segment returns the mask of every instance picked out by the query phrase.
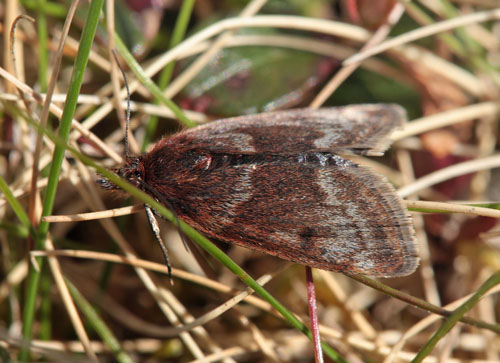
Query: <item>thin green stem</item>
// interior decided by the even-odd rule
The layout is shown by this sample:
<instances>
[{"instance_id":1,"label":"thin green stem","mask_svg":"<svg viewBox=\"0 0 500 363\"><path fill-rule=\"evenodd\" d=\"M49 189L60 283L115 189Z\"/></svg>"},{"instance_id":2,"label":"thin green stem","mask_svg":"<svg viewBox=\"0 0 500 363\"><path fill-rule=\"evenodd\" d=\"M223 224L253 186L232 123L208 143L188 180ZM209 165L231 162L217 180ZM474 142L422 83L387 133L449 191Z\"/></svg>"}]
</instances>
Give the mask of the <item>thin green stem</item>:
<instances>
[{"instance_id":1,"label":"thin green stem","mask_svg":"<svg viewBox=\"0 0 500 363\"><path fill-rule=\"evenodd\" d=\"M439 341L442 338L455 326L457 322L461 320L465 314L477 304L481 298L489 290L500 283L500 271L498 271L489 278L469 299L456 309L442 325L426 343L412 361L414 363L422 362L431 352Z\"/></svg>"},{"instance_id":2,"label":"thin green stem","mask_svg":"<svg viewBox=\"0 0 500 363\"><path fill-rule=\"evenodd\" d=\"M5 221L1 221L0 224L0 228L10 234L20 238L27 238L29 234L29 229L22 225L16 223L12 223Z\"/></svg>"},{"instance_id":3,"label":"thin green stem","mask_svg":"<svg viewBox=\"0 0 500 363\"><path fill-rule=\"evenodd\" d=\"M20 2L25 8L39 12L51 17L62 18L66 17L67 11L67 6L54 2L44 2L37 0L21 0Z\"/></svg>"},{"instance_id":4,"label":"thin green stem","mask_svg":"<svg viewBox=\"0 0 500 363\"><path fill-rule=\"evenodd\" d=\"M104 0L93 0L90 5L88 15L83 30L78 52L75 60L73 72L68 91L65 105L59 128L59 138L64 141L63 145L57 144L55 148L49 173L48 183L45 192L43 203L42 216L46 216L52 214L60 173L65 151L65 145L67 141L83 78L98 22L99 16ZM40 273L34 269L31 269L28 277L27 292L23 315L23 325L22 329L24 342L28 342L32 339L34 321L36 300L38 292L40 277ZM35 240L35 249L44 249L46 238L49 228L49 223L43 221L39 224ZM25 343L21 348L19 358L20 361L28 361L30 358L28 347ZM37 259L39 265L42 266L42 259Z\"/></svg>"},{"instance_id":5,"label":"thin green stem","mask_svg":"<svg viewBox=\"0 0 500 363\"><path fill-rule=\"evenodd\" d=\"M70 293L89 324L97 333L115 356L116 360L123 363L130 363L134 361L121 346L119 341L101 318L93 307L78 290L68 279L65 279L66 284Z\"/></svg>"},{"instance_id":6,"label":"thin green stem","mask_svg":"<svg viewBox=\"0 0 500 363\"><path fill-rule=\"evenodd\" d=\"M396 298L409 304L430 312L446 317L450 316L452 312L405 293L390 287L378 281L369 278L363 275L344 273L347 276L355 280L373 288L389 296ZM500 335L500 325L487 323L486 322L468 317L461 317L460 321L476 327L490 330Z\"/></svg>"},{"instance_id":7,"label":"thin green stem","mask_svg":"<svg viewBox=\"0 0 500 363\"><path fill-rule=\"evenodd\" d=\"M34 237L36 233L27 214L18 200L14 195L10 189L8 185L0 174L0 189L4 195L7 202L10 205L17 217L24 227L28 229L30 236Z\"/></svg>"},{"instance_id":8,"label":"thin green stem","mask_svg":"<svg viewBox=\"0 0 500 363\"><path fill-rule=\"evenodd\" d=\"M41 281L40 285L42 300L41 298L40 311L40 339L45 340L50 340L52 332L51 314L52 310L51 296L52 292L52 280L50 272L46 265L44 265L42 271Z\"/></svg>"}]
</instances>

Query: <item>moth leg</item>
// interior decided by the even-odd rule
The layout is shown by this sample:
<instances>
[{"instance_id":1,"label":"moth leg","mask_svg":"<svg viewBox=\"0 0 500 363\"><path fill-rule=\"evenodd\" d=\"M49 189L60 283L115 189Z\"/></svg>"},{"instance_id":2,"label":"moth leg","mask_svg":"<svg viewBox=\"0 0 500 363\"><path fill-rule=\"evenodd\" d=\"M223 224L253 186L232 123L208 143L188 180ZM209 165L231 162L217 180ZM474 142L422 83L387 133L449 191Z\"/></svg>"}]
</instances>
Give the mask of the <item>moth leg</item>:
<instances>
[{"instance_id":1,"label":"moth leg","mask_svg":"<svg viewBox=\"0 0 500 363\"><path fill-rule=\"evenodd\" d=\"M155 217L152 209L149 205L145 204L144 206L149 223L157 242L163 254L164 259L167 266L169 278L170 280L170 284L173 285L172 270L169 259L167 249L164 243L161 238L160 233L160 229L157 221Z\"/></svg>"},{"instance_id":2,"label":"moth leg","mask_svg":"<svg viewBox=\"0 0 500 363\"><path fill-rule=\"evenodd\" d=\"M191 250L187 241L187 238L185 234L180 226L180 220L172 205L165 200L161 200L173 214L177 223L176 222L177 229L178 231L186 251L191 252ZM153 214L157 217L160 218L165 218L160 214L154 209L151 209Z\"/></svg>"}]
</instances>

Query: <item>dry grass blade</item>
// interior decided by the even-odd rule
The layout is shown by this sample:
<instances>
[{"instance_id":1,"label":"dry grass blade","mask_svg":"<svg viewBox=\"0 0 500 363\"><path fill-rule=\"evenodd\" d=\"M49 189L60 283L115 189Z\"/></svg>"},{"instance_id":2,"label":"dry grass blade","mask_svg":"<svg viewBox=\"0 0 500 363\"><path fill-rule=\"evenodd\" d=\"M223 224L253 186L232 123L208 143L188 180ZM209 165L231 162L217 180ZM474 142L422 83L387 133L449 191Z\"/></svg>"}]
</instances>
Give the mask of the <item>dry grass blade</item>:
<instances>
[{"instance_id":1,"label":"dry grass blade","mask_svg":"<svg viewBox=\"0 0 500 363\"><path fill-rule=\"evenodd\" d=\"M472 215L489 217L494 218L500 218L500 211L498 210L485 208L466 205L462 205L453 203L447 203L427 201L420 201L406 200L404 201L408 208L424 209L440 211L444 211L458 213L462 213Z\"/></svg>"},{"instance_id":2,"label":"dry grass blade","mask_svg":"<svg viewBox=\"0 0 500 363\"><path fill-rule=\"evenodd\" d=\"M49 256L48 260L52 275L55 281L62 299L62 300L69 315L75 331L83 345L85 350L89 357L95 361L98 361L97 357L90 344L89 338L85 330L83 322L82 322L66 285L59 263L55 257ZM46 246L47 250L50 251L54 249L53 244L49 237Z\"/></svg>"},{"instance_id":3,"label":"dry grass blade","mask_svg":"<svg viewBox=\"0 0 500 363\"><path fill-rule=\"evenodd\" d=\"M111 210L107 210L99 212L85 213L74 215L49 216L43 217L44 221L52 223L65 222L86 221L96 219L108 218L121 216L139 212L144 209L142 205L135 205Z\"/></svg>"},{"instance_id":4,"label":"dry grass blade","mask_svg":"<svg viewBox=\"0 0 500 363\"><path fill-rule=\"evenodd\" d=\"M500 167L500 155L494 155L481 159L468 161L450 166L427 175L404 187L398 190L398 194L403 198L418 192L424 189L449 179L482 170L488 170Z\"/></svg>"},{"instance_id":5,"label":"dry grass blade","mask_svg":"<svg viewBox=\"0 0 500 363\"><path fill-rule=\"evenodd\" d=\"M484 22L492 20L496 20L500 18L500 12L499 8L494 10L481 12L466 15L417 29L411 32L406 33L396 38L387 41L377 46L351 57L344 61L344 64L347 65L360 62L367 58L395 47L432 35L441 33L452 29L476 23Z\"/></svg>"}]
</instances>

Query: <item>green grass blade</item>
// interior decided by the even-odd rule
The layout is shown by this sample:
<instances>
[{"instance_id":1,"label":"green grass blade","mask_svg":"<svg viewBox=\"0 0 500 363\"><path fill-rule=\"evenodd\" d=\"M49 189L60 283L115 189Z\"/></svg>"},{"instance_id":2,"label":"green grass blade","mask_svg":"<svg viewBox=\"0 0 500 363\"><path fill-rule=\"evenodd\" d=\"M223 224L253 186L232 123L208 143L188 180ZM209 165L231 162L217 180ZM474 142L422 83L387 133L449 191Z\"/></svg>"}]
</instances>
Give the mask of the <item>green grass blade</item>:
<instances>
[{"instance_id":1,"label":"green grass blade","mask_svg":"<svg viewBox=\"0 0 500 363\"><path fill-rule=\"evenodd\" d=\"M85 316L87 321L110 349L115 356L117 361L123 363L130 363L134 361L124 350L121 346L118 339L113 334L106 324L101 318L93 307L83 296L73 284L67 279L65 281L69 291L80 310Z\"/></svg>"},{"instance_id":2,"label":"green grass blade","mask_svg":"<svg viewBox=\"0 0 500 363\"><path fill-rule=\"evenodd\" d=\"M421 362L429 355L441 338L445 337L447 333L451 330L462 317L479 302L480 298L489 290L500 283L500 271L498 271L489 278L469 299L456 309L453 313L442 325L426 343L419 352L412 362L417 363Z\"/></svg>"},{"instance_id":3,"label":"green grass blade","mask_svg":"<svg viewBox=\"0 0 500 363\"><path fill-rule=\"evenodd\" d=\"M58 184L61 167L65 151L65 143L67 141L83 78L94 37L99 17L104 0L92 0L79 45L79 49L75 60L73 72L68 91L65 105L59 128L59 138L65 141L63 145L57 144L55 148L49 173L48 184L44 194L42 216L51 215L53 207ZM28 284L23 314L23 325L22 330L24 341L28 342L32 339L34 321L36 300L38 293L40 274L35 269L31 269L28 278ZM38 228L35 240L35 249L44 249L45 242L49 227L49 223L42 221ZM30 360L28 347L24 344L20 351L19 360L26 361ZM38 259L38 264L42 265L42 259Z\"/></svg>"}]
</instances>

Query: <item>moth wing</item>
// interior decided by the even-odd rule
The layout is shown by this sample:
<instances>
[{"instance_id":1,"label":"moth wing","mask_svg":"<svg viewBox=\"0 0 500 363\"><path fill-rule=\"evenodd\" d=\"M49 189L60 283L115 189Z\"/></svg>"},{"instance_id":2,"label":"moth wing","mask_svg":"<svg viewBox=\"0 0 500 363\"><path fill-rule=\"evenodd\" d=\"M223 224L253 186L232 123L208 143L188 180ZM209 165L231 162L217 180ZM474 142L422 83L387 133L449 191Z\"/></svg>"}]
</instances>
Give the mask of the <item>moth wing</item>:
<instances>
[{"instance_id":1,"label":"moth wing","mask_svg":"<svg viewBox=\"0 0 500 363\"><path fill-rule=\"evenodd\" d=\"M254 249L298 263L327 270L342 271L389 277L408 275L416 269L418 261L414 232L410 218L391 185L382 177L365 168L334 155L335 161L328 166L320 166L316 164L291 162L284 158L244 165L238 165L212 170L196 179L196 186L188 183L181 186L174 207L180 218L212 238Z\"/></svg>"},{"instance_id":2,"label":"moth wing","mask_svg":"<svg viewBox=\"0 0 500 363\"><path fill-rule=\"evenodd\" d=\"M394 129L403 125L406 119L406 111L401 107L394 104L360 104L341 107L314 109L299 109L266 113L223 119L180 133L173 138L183 138L200 148L219 153L240 153L244 154L263 153L272 153L291 154L320 151L342 153L349 152L366 155L381 155L388 147L390 143L388 136Z\"/></svg>"}]
</instances>

